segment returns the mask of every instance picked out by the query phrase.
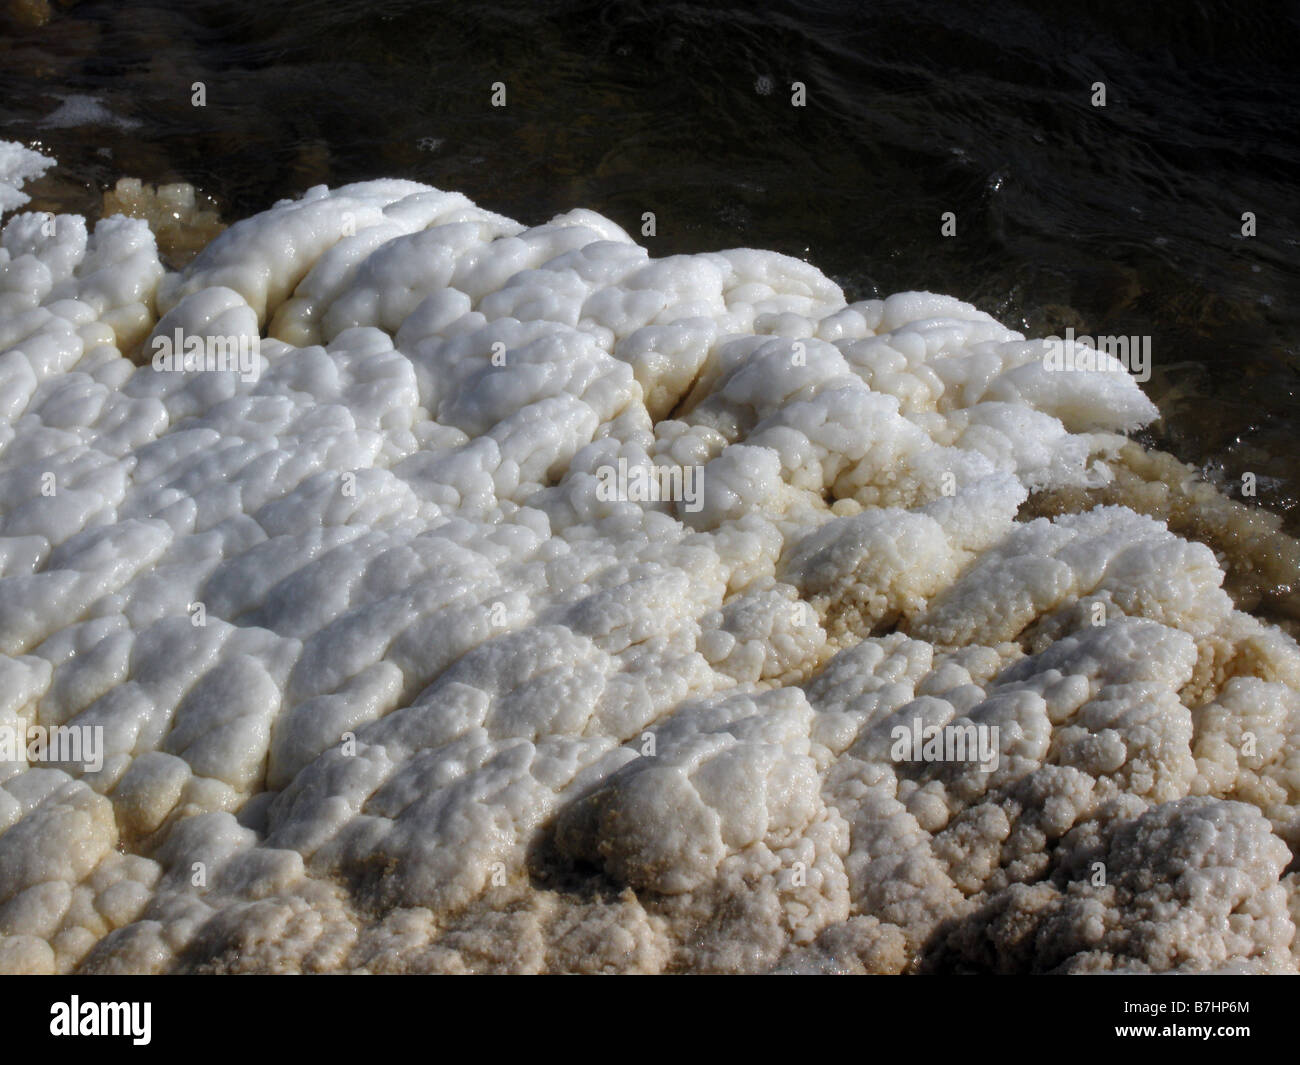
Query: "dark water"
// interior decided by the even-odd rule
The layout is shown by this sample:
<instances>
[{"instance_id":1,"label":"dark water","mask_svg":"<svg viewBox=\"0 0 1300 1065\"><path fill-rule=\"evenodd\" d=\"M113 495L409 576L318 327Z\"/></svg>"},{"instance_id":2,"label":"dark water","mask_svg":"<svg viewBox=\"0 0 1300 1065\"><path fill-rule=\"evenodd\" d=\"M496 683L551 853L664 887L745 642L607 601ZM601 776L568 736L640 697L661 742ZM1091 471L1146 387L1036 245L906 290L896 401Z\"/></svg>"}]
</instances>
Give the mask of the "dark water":
<instances>
[{"instance_id":1,"label":"dark water","mask_svg":"<svg viewBox=\"0 0 1300 1065\"><path fill-rule=\"evenodd\" d=\"M122 175L195 182L234 220L311 186L391 174L460 190L483 205L532 223L574 206L594 207L636 233L645 210L658 216L657 255L750 244L810 259L858 298L918 287L952 293L1027 331L1151 336L1155 374L1147 387L1165 414L1149 438L1233 485L1246 470L1259 477L1260 498L1300 533L1300 203L1300 15L1295 4L1080 2L798 2L747 8L685 3L478 2L186 2L57 4L47 25L26 28L12 15L0 39L0 137L47 146L61 161L59 177L40 186L41 206L95 212L100 192ZM78 116L75 96L94 96L105 110ZM957 214L957 237L939 235L943 211ZM807 107L791 107L791 83L805 83ZM206 83L208 106L190 105L194 81ZM1257 215L1258 236L1240 235L1244 211ZM506 84L507 107L490 106L491 85ZM1092 107L1092 84L1105 82L1107 107Z\"/></svg>"}]
</instances>

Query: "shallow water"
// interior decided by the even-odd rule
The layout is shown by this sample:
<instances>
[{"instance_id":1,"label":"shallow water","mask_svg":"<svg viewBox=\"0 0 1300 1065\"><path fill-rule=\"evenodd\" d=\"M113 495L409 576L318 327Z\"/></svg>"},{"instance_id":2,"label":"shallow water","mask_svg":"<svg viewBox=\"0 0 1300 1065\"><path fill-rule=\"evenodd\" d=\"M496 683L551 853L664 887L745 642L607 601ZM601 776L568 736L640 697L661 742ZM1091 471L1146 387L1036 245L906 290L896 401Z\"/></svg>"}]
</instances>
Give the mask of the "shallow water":
<instances>
[{"instance_id":1,"label":"shallow water","mask_svg":"<svg viewBox=\"0 0 1300 1065\"><path fill-rule=\"evenodd\" d=\"M317 184L396 175L462 191L481 204L530 223L578 205L598 209L638 235L644 211L656 214L655 255L745 245L777 249L815 262L857 298L916 288L954 293L1025 331L1151 336L1154 371L1147 388L1164 414L1147 436L1234 490L1244 472L1256 474L1261 502L1300 534L1300 455L1293 443L1300 414L1300 225L1295 189L1300 167L1300 79L1294 60L1300 22L1294 5L1195 3L1147 11L1127 3L887 3L773 3L763 15L688 3L485 2L88 2L61 8L42 26L25 25L12 6L0 40L0 136L50 150L61 167L33 188L36 207L96 213L102 192L121 176L194 182L233 220ZM1241 236L1242 212L1255 212L1258 236ZM805 84L807 107L791 106L791 83ZM956 214L957 236L942 237L940 215ZM491 107L492 83L506 84L506 107ZM1095 81L1106 83L1107 107L1090 105ZM208 106L191 105L192 85L204 82Z\"/></svg>"}]
</instances>

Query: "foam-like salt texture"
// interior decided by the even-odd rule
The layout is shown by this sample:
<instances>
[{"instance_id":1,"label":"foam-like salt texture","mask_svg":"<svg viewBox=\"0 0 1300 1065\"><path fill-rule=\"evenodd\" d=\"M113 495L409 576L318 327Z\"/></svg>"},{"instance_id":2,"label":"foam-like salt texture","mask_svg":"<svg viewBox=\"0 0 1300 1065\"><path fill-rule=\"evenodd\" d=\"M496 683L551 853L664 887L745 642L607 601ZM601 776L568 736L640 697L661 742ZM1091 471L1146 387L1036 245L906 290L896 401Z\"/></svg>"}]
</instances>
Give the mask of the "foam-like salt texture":
<instances>
[{"instance_id":1,"label":"foam-like salt texture","mask_svg":"<svg viewBox=\"0 0 1300 1065\"><path fill-rule=\"evenodd\" d=\"M0 141L0 216L28 202L29 197L21 191L25 183L41 175L54 163L52 159L16 143Z\"/></svg>"},{"instance_id":2,"label":"foam-like salt texture","mask_svg":"<svg viewBox=\"0 0 1300 1065\"><path fill-rule=\"evenodd\" d=\"M1283 874L1300 839L1300 650L1287 635L1234 608L1213 552L1118 504L1028 521L1017 518L1030 494L1112 489L1124 436L1157 413L1123 372L1049 373L1044 349L955 298L917 292L847 306L840 289L809 264L753 249L654 260L609 219L577 210L530 229L451 194L405 181L374 181L285 201L219 235L182 274L165 271L144 220L12 217L0 248L0 727L102 726L103 768L0 761L0 971L334 970L566 970L1295 969L1296 877ZM996 764L895 761L893 728L915 722L997 727ZM154 340L177 334L261 345L258 374L155 370ZM676 472L696 497L636 502L601 490L609 470ZM15 146L1 146L0 205L37 166Z\"/></svg>"}]
</instances>

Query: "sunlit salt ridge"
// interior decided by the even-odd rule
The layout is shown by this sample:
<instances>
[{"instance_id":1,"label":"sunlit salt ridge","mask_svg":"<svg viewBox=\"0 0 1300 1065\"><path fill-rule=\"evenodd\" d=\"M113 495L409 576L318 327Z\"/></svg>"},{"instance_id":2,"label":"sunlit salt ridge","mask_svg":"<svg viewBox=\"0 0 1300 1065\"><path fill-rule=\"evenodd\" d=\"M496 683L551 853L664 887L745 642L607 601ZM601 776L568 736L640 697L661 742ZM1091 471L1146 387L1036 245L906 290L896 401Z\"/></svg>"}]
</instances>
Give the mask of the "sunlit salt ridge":
<instances>
[{"instance_id":1,"label":"sunlit salt ridge","mask_svg":"<svg viewBox=\"0 0 1300 1065\"><path fill-rule=\"evenodd\" d=\"M1049 372L1043 348L954 298L916 292L851 305L814 266L770 252L744 250L656 259L607 218L577 209L531 229L428 186L392 179L309 192L222 232L182 274L165 271L144 220L14 214L0 246L0 728L101 727L103 766L0 761L0 971L336 970L1207 969L1293 970L1297 876L1286 872L1300 837L1300 650L1288 635L1234 608L1214 552L1121 505L1022 521L1030 493L1113 489L1124 437L1157 413L1124 372ZM997 740L992 771L972 761L899 760L897 728L969 726ZM151 357L178 336L259 352L256 375L155 368ZM693 473L697 499L643 501L602 490L612 470ZM2 146L0 178L6 208L37 164Z\"/></svg>"}]
</instances>

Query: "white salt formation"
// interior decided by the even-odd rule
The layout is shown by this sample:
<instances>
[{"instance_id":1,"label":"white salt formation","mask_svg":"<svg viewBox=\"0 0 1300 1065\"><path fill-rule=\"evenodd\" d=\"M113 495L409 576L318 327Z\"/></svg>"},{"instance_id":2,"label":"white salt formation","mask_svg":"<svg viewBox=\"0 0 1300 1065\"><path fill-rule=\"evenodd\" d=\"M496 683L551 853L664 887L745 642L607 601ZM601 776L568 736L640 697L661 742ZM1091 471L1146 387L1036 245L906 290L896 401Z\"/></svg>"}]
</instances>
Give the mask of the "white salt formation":
<instances>
[{"instance_id":1,"label":"white salt formation","mask_svg":"<svg viewBox=\"0 0 1300 1065\"><path fill-rule=\"evenodd\" d=\"M29 197L20 190L25 183L41 175L53 164L53 160L16 143L0 141L0 215L28 202Z\"/></svg>"},{"instance_id":2,"label":"white salt formation","mask_svg":"<svg viewBox=\"0 0 1300 1065\"><path fill-rule=\"evenodd\" d=\"M654 260L610 220L579 209L529 229L453 195L403 180L311 192L222 232L181 275L165 271L142 219L13 216L0 246L0 727L102 726L103 768L18 758L0 764L0 971L338 970L1295 970L1300 880L1288 870L1300 838L1300 650L1289 636L1233 608L1215 553L1120 505L1018 522L1030 492L1107 486L1125 434L1157 413L1125 373L1049 373L1034 342L958 300L919 292L847 306L840 289L807 263L753 249ZM997 736L996 763L896 759L893 736L917 722ZM596 489L621 458L626 469L699 470L700 504L610 498ZM151 355L178 332L213 347L260 347L260 372L154 370Z\"/></svg>"}]
</instances>

